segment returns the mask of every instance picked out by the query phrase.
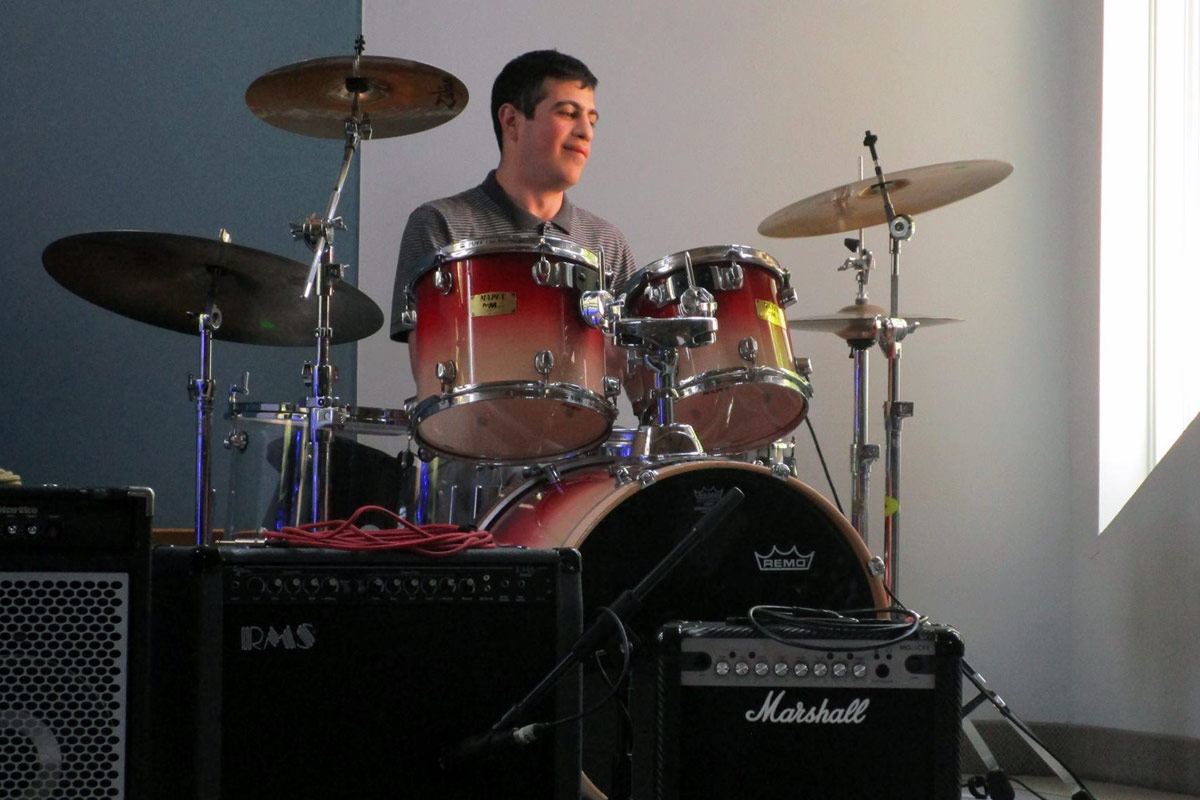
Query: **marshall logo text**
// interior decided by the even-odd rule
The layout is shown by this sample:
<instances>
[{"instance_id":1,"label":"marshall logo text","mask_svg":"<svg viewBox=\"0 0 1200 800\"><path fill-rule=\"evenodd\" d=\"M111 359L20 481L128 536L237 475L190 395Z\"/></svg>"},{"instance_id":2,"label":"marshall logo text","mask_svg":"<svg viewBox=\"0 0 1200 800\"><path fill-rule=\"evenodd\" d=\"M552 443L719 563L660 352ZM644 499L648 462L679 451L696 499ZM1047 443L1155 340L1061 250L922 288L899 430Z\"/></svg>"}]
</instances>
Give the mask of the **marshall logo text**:
<instances>
[{"instance_id":1,"label":"marshall logo text","mask_svg":"<svg viewBox=\"0 0 1200 800\"><path fill-rule=\"evenodd\" d=\"M240 643L242 652L284 649L282 650L309 650L315 645L315 627L307 622L301 624L278 627L272 625L265 628L258 626L243 626L241 630Z\"/></svg>"},{"instance_id":2,"label":"marshall logo text","mask_svg":"<svg viewBox=\"0 0 1200 800\"><path fill-rule=\"evenodd\" d=\"M786 691L770 691L760 709L746 711L745 719L749 722L796 724L862 724L865 720L870 700L866 698L856 699L843 708L829 709L828 699L823 699L819 707L807 706L801 701L796 702L794 706L780 707Z\"/></svg>"}]
</instances>

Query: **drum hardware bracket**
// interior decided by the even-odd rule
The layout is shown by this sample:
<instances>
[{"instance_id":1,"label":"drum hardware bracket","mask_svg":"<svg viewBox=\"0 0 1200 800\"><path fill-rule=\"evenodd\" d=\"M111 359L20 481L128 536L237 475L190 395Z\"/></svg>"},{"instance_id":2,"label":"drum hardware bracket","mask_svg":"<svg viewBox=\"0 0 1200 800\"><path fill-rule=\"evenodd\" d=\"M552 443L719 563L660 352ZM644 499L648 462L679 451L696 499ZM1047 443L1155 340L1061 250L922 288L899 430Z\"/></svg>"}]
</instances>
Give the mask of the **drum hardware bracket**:
<instances>
[{"instance_id":1,"label":"drum hardware bracket","mask_svg":"<svg viewBox=\"0 0 1200 800\"><path fill-rule=\"evenodd\" d=\"M248 395L250 391L250 372L241 372L241 383L229 385L229 432L224 439L223 443L227 450L235 450L239 452L246 452L246 447L250 446L250 434L238 425L242 413L238 407L238 395Z\"/></svg>"},{"instance_id":2,"label":"drum hardware bracket","mask_svg":"<svg viewBox=\"0 0 1200 800\"><path fill-rule=\"evenodd\" d=\"M775 478L786 481L792 476L792 472L789 466L783 463L775 463L770 466L771 475Z\"/></svg>"},{"instance_id":3,"label":"drum hardware bracket","mask_svg":"<svg viewBox=\"0 0 1200 800\"><path fill-rule=\"evenodd\" d=\"M656 483L657 477L654 471L647 469L647 470L640 471L636 477L637 482L644 487L648 487Z\"/></svg>"},{"instance_id":4,"label":"drum hardware bracket","mask_svg":"<svg viewBox=\"0 0 1200 800\"><path fill-rule=\"evenodd\" d=\"M683 292L680 298L680 308L686 317L715 317L717 309L717 303L712 293L700 286L692 286Z\"/></svg>"},{"instance_id":5,"label":"drum hardware bracket","mask_svg":"<svg viewBox=\"0 0 1200 800\"><path fill-rule=\"evenodd\" d=\"M434 277L434 287L444 295L448 295L453 289L454 284L453 275L450 270L443 266L439 266L435 272Z\"/></svg>"},{"instance_id":6,"label":"drum hardware bracket","mask_svg":"<svg viewBox=\"0 0 1200 800\"><path fill-rule=\"evenodd\" d=\"M543 477L548 484L554 487L561 487L562 482L561 475L556 466L550 463L527 466L522 468L522 475L526 478Z\"/></svg>"},{"instance_id":7,"label":"drum hardware bracket","mask_svg":"<svg viewBox=\"0 0 1200 800\"><path fill-rule=\"evenodd\" d=\"M712 269L713 282L716 290L721 291L736 291L742 289L744 282L744 270L740 264L735 261L728 266L714 265Z\"/></svg>"},{"instance_id":8,"label":"drum hardware bracket","mask_svg":"<svg viewBox=\"0 0 1200 800\"><path fill-rule=\"evenodd\" d=\"M302 378L305 386L312 388L316 385L314 380L317 375L317 367L313 362L306 360L302 367ZM327 364L322 365L325 372L323 383L328 386L339 379L340 375L337 365Z\"/></svg>"},{"instance_id":9,"label":"drum hardware bracket","mask_svg":"<svg viewBox=\"0 0 1200 800\"><path fill-rule=\"evenodd\" d=\"M739 341L738 350L740 357L746 362L754 363L758 356L759 346L756 340L753 336L747 336Z\"/></svg>"},{"instance_id":10,"label":"drum hardware bracket","mask_svg":"<svg viewBox=\"0 0 1200 800\"><path fill-rule=\"evenodd\" d=\"M813 373L813 366L811 358L807 357L795 357L793 360L794 369L800 376L807 379L811 377Z\"/></svg>"},{"instance_id":11,"label":"drum hardware bracket","mask_svg":"<svg viewBox=\"0 0 1200 800\"><path fill-rule=\"evenodd\" d=\"M872 577L882 578L886 571L884 561L880 556L874 556L867 562L867 570Z\"/></svg>"},{"instance_id":12,"label":"drum hardware bracket","mask_svg":"<svg viewBox=\"0 0 1200 800\"><path fill-rule=\"evenodd\" d=\"M535 371L544 377L548 377L553 369L555 362L554 356L552 352L548 350L541 350L536 353L533 359L533 363Z\"/></svg>"},{"instance_id":13,"label":"drum hardware bracket","mask_svg":"<svg viewBox=\"0 0 1200 800\"><path fill-rule=\"evenodd\" d=\"M580 312L586 324L601 331L608 336L615 333L616 324L623 316L624 307L622 298L615 298L606 290L588 290L581 293L579 303Z\"/></svg>"},{"instance_id":14,"label":"drum hardware bracket","mask_svg":"<svg viewBox=\"0 0 1200 800\"><path fill-rule=\"evenodd\" d=\"M438 363L435 367L435 376L442 386L443 392L447 391L449 387L457 377L457 368L456 364L452 359Z\"/></svg>"},{"instance_id":15,"label":"drum hardware bracket","mask_svg":"<svg viewBox=\"0 0 1200 800\"><path fill-rule=\"evenodd\" d=\"M621 392L621 383L617 378L610 376L605 376L603 382L605 398L615 398L619 396Z\"/></svg>"}]
</instances>

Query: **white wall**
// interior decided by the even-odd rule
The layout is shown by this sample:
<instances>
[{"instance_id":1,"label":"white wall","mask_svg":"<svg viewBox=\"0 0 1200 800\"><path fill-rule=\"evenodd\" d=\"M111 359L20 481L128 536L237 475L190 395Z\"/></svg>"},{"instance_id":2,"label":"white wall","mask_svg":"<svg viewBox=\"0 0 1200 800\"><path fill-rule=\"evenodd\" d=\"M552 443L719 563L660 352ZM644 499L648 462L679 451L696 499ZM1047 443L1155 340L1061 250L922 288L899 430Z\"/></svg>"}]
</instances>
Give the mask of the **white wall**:
<instances>
[{"instance_id":1,"label":"white wall","mask_svg":"<svg viewBox=\"0 0 1200 800\"><path fill-rule=\"evenodd\" d=\"M401 227L415 204L477 184L498 157L487 114L491 80L508 58L529 49L553 46L582 58L600 78L597 96L602 117L590 166L571 198L623 228L641 265L680 249L737 242L765 248L789 268L802 297L789 316L831 313L853 300L853 277L835 270L846 254L839 235L805 239L766 239L755 232L763 217L796 200L855 180L864 130L877 132L883 168L892 171L958 159L997 158L1016 165L1009 179L982 194L918 217L916 236L903 250L901 304L905 313L965 317L962 325L922 331L905 343L901 399L915 402L916 416L904 424L900 593L905 602L963 630L971 661L1025 718L1069 719L1072 528L1082 522L1088 472L1071 447L1089 433L1075 410L1094 416L1094 347L1072 314L1083 281L1094 281L1098 131L1099 14L1094 1L1003 0L967 3L867 0L837 3L812 0L568 3L527 0L498 4L446 0L438 3L364 2L367 52L430 62L459 76L473 93L467 111L446 126L414 136L369 143L363 147L359 286L387 308ZM795 351L816 360L814 420L844 504L849 499L850 365L844 343L829 334L795 334ZM413 392L405 347L379 336L359 344L359 404L396 408ZM884 445L880 408L885 396L885 363L872 354L871 441ZM874 302L887 306L886 242L879 227L867 235L881 265L872 282ZM827 492L806 432L797 433L804 481ZM872 506L882 508L883 462L873 469ZM871 548L878 550L880 521L876 512Z\"/></svg>"}]
</instances>

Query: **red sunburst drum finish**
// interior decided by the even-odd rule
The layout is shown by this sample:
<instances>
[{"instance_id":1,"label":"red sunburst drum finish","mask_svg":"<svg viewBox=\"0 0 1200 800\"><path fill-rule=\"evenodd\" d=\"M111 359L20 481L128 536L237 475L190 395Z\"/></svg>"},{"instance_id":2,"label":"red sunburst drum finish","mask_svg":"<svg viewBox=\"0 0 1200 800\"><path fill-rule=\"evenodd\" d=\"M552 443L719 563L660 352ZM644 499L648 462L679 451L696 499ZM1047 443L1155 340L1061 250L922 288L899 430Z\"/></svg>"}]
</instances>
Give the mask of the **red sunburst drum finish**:
<instances>
[{"instance_id":1,"label":"red sunburst drum finish","mask_svg":"<svg viewBox=\"0 0 1200 800\"><path fill-rule=\"evenodd\" d=\"M507 463L556 458L596 446L608 436L617 410L604 394L605 363L603 334L585 323L578 306L583 286L593 287L598 276L596 255L570 242L549 237L506 237L459 242L441 250L410 284L409 295L417 313L416 326L408 342L419 402L411 413L415 439L430 450L455 458ZM534 278L534 267L544 258L564 279L545 286ZM544 369L552 362L546 375L538 371L539 358Z\"/></svg>"},{"instance_id":2,"label":"red sunburst drum finish","mask_svg":"<svg viewBox=\"0 0 1200 800\"><path fill-rule=\"evenodd\" d=\"M684 316L677 298L686 283L686 260L690 259L697 284L711 291L717 303L718 328L714 344L679 351L677 381L680 396L675 405L675 421L692 425L706 452L724 454L747 452L783 436L803 421L811 391L808 381L796 372L784 308L789 287L787 273L769 254L739 245L723 245L678 252L639 270L628 282L625 316L663 318ZM623 386L640 418L650 405L655 374L642 362L624 375ZM740 285L730 286L717 278L720 271L727 273L740 266ZM746 343L752 338L755 346L753 356L746 356ZM653 296L667 288L667 299L658 302Z\"/></svg>"}]
</instances>

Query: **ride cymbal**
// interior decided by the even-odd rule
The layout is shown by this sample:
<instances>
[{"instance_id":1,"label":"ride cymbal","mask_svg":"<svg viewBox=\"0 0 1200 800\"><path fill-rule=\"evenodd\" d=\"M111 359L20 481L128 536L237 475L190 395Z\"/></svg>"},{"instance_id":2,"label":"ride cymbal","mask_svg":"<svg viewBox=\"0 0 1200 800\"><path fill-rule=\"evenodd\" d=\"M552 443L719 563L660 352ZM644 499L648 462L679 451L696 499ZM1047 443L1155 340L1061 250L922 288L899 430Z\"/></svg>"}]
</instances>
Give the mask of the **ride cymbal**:
<instances>
[{"instance_id":1,"label":"ride cymbal","mask_svg":"<svg viewBox=\"0 0 1200 800\"><path fill-rule=\"evenodd\" d=\"M832 333L848 341L858 341L874 339L877 333L876 317L889 315L887 310L871 304L855 304L844 308L833 314L807 317L788 320L789 327L795 330L826 332ZM908 324L919 323L920 327L940 325L961 322L961 318L900 315Z\"/></svg>"},{"instance_id":2,"label":"ride cymbal","mask_svg":"<svg viewBox=\"0 0 1200 800\"><path fill-rule=\"evenodd\" d=\"M318 138L340 139L346 135L346 120L359 111L370 124L370 138L383 138L411 134L438 126L457 116L468 105L468 91L461 81L439 68L409 60L376 56L343 56L308 60L279 68L257 78L246 91L246 103L254 114L269 124L295 133Z\"/></svg>"},{"instance_id":3,"label":"ride cymbal","mask_svg":"<svg viewBox=\"0 0 1200 800\"><path fill-rule=\"evenodd\" d=\"M759 234L775 237L815 236L864 228L888 222L877 179L874 176L800 200L768 216L758 226ZM995 160L974 160L942 163L902 171L886 175L889 196L897 214L914 215L949 204L989 188L1007 177L1013 170L1011 163Z\"/></svg>"},{"instance_id":4,"label":"ride cymbal","mask_svg":"<svg viewBox=\"0 0 1200 800\"><path fill-rule=\"evenodd\" d=\"M43 262L48 273L69 291L99 306L135 320L184 333L199 334L195 315L205 310L211 297L223 318L212 336L220 340L262 345L303 346L314 344L317 324L317 299L301 299L309 268L290 259L215 239L135 231L111 231L72 235L51 243L43 252ZM375 332L383 325L383 313L371 299L356 288L340 280L335 283L331 309L332 343L355 342Z\"/></svg>"}]
</instances>

